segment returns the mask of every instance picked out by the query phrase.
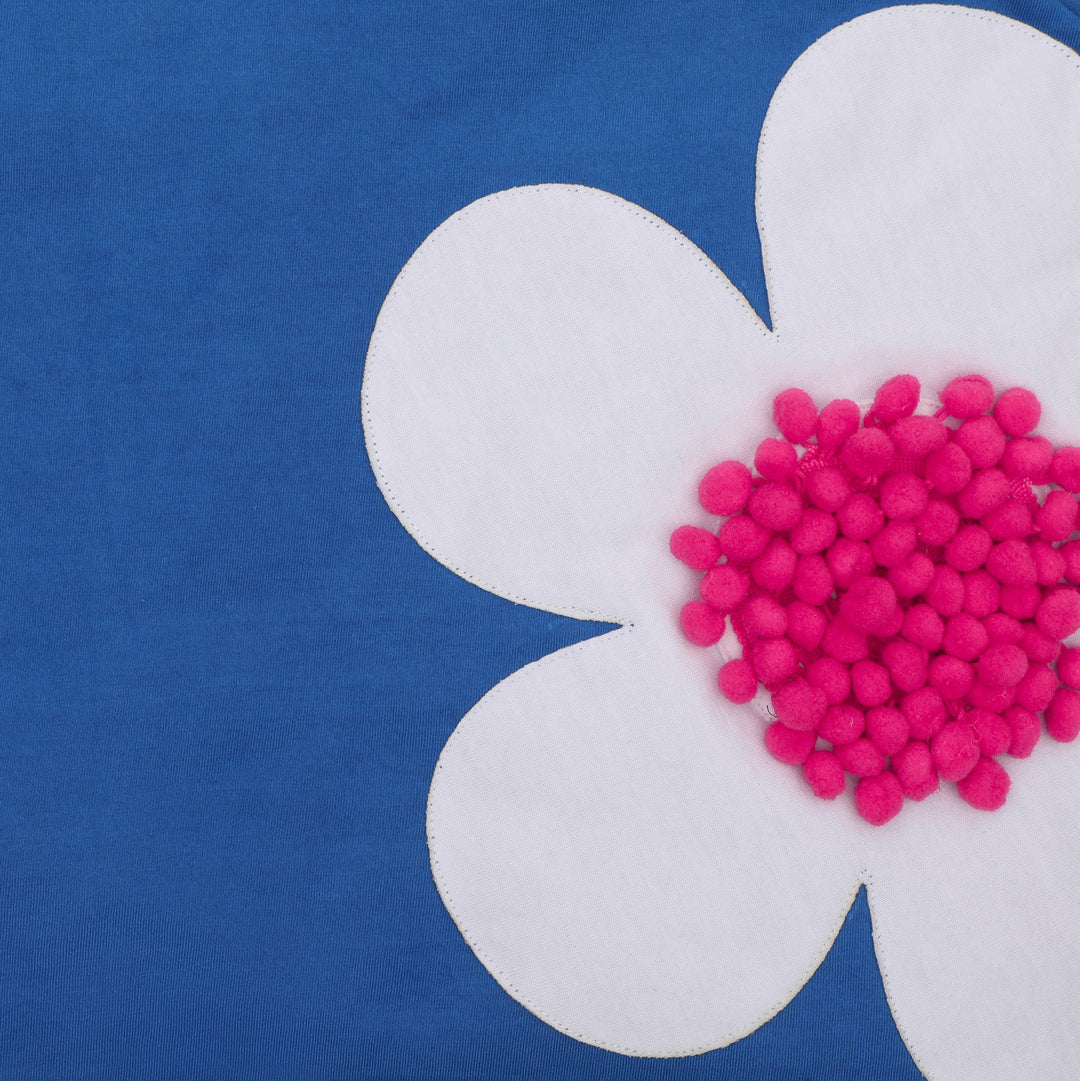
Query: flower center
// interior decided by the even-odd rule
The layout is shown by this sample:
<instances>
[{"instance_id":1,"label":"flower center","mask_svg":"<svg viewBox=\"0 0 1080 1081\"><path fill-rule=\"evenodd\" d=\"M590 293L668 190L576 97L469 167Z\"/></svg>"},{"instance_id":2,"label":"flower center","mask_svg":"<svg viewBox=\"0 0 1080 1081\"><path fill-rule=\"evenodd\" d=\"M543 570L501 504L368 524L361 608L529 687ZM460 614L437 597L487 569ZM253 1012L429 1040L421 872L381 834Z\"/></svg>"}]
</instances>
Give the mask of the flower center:
<instances>
[{"instance_id":1,"label":"flower center","mask_svg":"<svg viewBox=\"0 0 1080 1081\"><path fill-rule=\"evenodd\" d=\"M760 442L751 467L729 460L710 468L698 487L700 506L723 521L711 528L685 524L671 535L671 553L700 574L697 598L683 606L679 622L691 643L720 647L719 690L733 703L755 702L767 717L764 744L777 760L799 768L815 796L836 800L854 776L854 806L866 821L879 826L899 814L906 799L922 800L949 782L972 807L991 811L1004 805L1011 782L1001 758L1030 756L1044 728L1055 741L1072 742L1080 730L1080 650L1063 644L1080 626L1080 540L1075 540L1080 486L1080 447L1056 447L1034 433L1042 411L1036 395L1020 387L997 394L988 380L978 374L955 379L942 390L937 413L918 412L921 388L915 376L899 374L880 387L868 411L843 398L818 409L807 392L792 388L775 397L772 411L780 435Z\"/></svg>"}]
</instances>

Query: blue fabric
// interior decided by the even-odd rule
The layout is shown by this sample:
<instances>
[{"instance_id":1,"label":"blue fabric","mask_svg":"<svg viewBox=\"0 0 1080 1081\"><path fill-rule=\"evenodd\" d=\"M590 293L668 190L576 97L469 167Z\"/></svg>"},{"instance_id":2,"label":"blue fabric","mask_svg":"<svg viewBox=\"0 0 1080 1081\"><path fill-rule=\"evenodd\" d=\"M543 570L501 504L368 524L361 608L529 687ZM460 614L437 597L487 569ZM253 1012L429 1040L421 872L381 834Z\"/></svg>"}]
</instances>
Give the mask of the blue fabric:
<instances>
[{"instance_id":1,"label":"blue fabric","mask_svg":"<svg viewBox=\"0 0 1080 1081\"><path fill-rule=\"evenodd\" d=\"M424 841L423 811L434 760L458 719L492 685L525 662L604 629L517 607L464 584L421 552L382 502L365 456L357 406L364 354L377 311L396 273L428 232L465 203L494 190L543 180L587 183L639 202L697 241L763 314L767 307L752 208L756 138L773 88L800 51L833 26L876 5L855 0L502 2L498 0L245 0L11 0L2 19L0 410L0 726L0 1079L15 1080L293 1081L726 1078L757 1081L918 1077L886 1008L862 895L828 959L793 1005L733 1048L679 1061L631 1060L579 1044L545 1026L504 994L463 943L433 889ZM1080 18L1056 0L989 4L1078 47Z\"/></svg>"}]
</instances>

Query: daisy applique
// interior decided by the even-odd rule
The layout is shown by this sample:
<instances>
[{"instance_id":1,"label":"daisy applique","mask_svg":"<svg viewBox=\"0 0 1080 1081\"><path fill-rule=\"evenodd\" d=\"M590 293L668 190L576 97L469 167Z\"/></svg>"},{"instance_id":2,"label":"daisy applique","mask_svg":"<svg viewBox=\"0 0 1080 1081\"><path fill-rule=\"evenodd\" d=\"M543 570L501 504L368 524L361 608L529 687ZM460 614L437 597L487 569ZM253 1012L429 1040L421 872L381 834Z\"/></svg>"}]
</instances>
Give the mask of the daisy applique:
<instances>
[{"instance_id":1,"label":"daisy applique","mask_svg":"<svg viewBox=\"0 0 1080 1081\"><path fill-rule=\"evenodd\" d=\"M1009 755L1016 726L976 734L934 754L933 738L974 710L1005 718L1033 664L1054 675L1053 695L1080 675L1049 652L1072 626L1071 533L1045 507L1076 513L1068 456L1009 474L1001 458L1027 438L1055 449L1080 443L1080 59L1029 27L977 10L936 6L894 8L854 20L818 41L798 60L774 94L759 146L757 211L773 328L766 327L721 272L680 233L633 204L601 191L554 185L496 193L459 211L409 260L382 307L363 382L364 427L376 477L403 525L438 560L479 587L540 609L622 625L610 633L537 661L497 685L460 721L432 778L427 821L431 863L443 902L483 965L518 1002L563 1033L624 1055L691 1056L739 1040L790 1002L826 953L860 884L866 883L885 988L903 1040L930 1081L1071 1081L1080 1072L1080 1033L1073 1018L1080 983L1080 935L1071 916L1080 885L1080 748L1071 705L1031 711L1048 732L1029 755ZM862 740L884 757L874 775L900 776L866 718L875 709L894 709L939 773L954 774L929 798L858 805L859 770L837 750ZM786 557L759 571L721 549L702 556L672 539L681 526L715 536L740 514L792 549L792 533L812 508L796 557L815 556L833 580L812 604L785 578ZM948 628L950 604L927 602L928 573L984 574L998 585L997 606ZM825 740L822 698L840 694L807 673L822 655L847 667L864 662L836 706L862 712L861 734L845 743L840 717ZM939 446L957 446L971 460L1005 444L994 464L971 466L1004 477L949 491ZM839 584L826 555L836 536L866 547L874 562ZM902 697L931 687L946 715L929 720L901 707ZM1012 786L961 784L983 761L1004 763ZM785 639L782 671L754 664L753 643ZM769 723L783 723L807 751L779 753L763 736ZM866 656L822 648L831 622L839 638L863 635ZM699 504L699 483L720 463L743 463ZM842 768L815 779L804 768L812 752L832 753ZM910 610L924 605L943 623L903 633ZM819 442L829 403L845 434L832 448ZM743 659L742 682L720 680L724 666ZM842 502L826 490L829 475L848 486Z\"/></svg>"}]
</instances>

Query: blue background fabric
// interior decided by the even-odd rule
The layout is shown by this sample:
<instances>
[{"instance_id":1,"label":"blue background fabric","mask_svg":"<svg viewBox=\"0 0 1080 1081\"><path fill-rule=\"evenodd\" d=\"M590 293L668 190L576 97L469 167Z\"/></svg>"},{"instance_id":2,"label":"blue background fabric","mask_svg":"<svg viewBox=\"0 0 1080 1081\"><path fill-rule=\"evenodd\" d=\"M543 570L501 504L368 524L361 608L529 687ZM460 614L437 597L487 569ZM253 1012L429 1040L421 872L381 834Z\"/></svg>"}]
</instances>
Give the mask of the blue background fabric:
<instances>
[{"instance_id":1,"label":"blue background fabric","mask_svg":"<svg viewBox=\"0 0 1080 1081\"><path fill-rule=\"evenodd\" d=\"M875 962L864 895L813 980L777 1018L732 1048L682 1060L633 1060L577 1043L540 1022L505 994L472 955L442 907L430 877L424 834L424 804L436 757L460 716L503 676L545 653L606 629L515 606L467 585L423 554L382 502L365 455L358 402L365 350L379 307L399 269L432 229L472 199L518 184L571 181L612 191L658 214L701 246L764 315L768 311L753 212L755 142L773 89L798 54L830 28L877 5L853 0L588 0L275 0L9 0L2 17L0 421L0 1080L509 1081L513 1078L815 1080L919 1077L890 1017ZM1059 0L1005 0L988 6L1080 47L1079 13Z\"/></svg>"}]
</instances>

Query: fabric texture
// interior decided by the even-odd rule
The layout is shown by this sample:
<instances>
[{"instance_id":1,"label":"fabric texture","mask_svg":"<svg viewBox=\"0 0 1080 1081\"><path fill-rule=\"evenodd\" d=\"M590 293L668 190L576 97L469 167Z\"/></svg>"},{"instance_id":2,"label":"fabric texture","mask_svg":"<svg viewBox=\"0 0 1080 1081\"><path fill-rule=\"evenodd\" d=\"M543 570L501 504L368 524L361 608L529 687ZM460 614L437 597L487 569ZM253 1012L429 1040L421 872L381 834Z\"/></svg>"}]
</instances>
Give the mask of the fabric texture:
<instances>
[{"instance_id":1,"label":"fabric texture","mask_svg":"<svg viewBox=\"0 0 1080 1081\"><path fill-rule=\"evenodd\" d=\"M876 963L866 891L838 896L817 939L791 964L813 975L787 1008L734 1045L683 1059L631 1058L577 1041L538 1019L503 991L463 941L431 881L425 809L436 760L461 717L505 677L559 649L604 633L626 614L599 588L582 601L545 585L556 615L514 603L461 580L423 551L386 506L366 455L358 403L365 357L380 307L400 270L432 230L477 199L525 184L585 185L646 208L695 244L730 280L766 328L794 316L802 301L782 276L766 281L755 221L755 155L770 99L794 60L832 28L876 6L866 2L652 3L116 3L60 2L10 5L4 27L2 222L4 243L2 484L2 877L3 1009L0 1079L433 1080L556 1078L866 1079L919 1077L890 1012ZM988 6L1078 48L1080 26L1074 7L1051 0L1002 0ZM1064 264L1002 269L1046 289L1034 309L1051 322ZM938 919L922 898L884 884L901 920ZM782 222L792 243L824 222ZM621 630L580 647L609 650Z\"/></svg>"}]
</instances>

